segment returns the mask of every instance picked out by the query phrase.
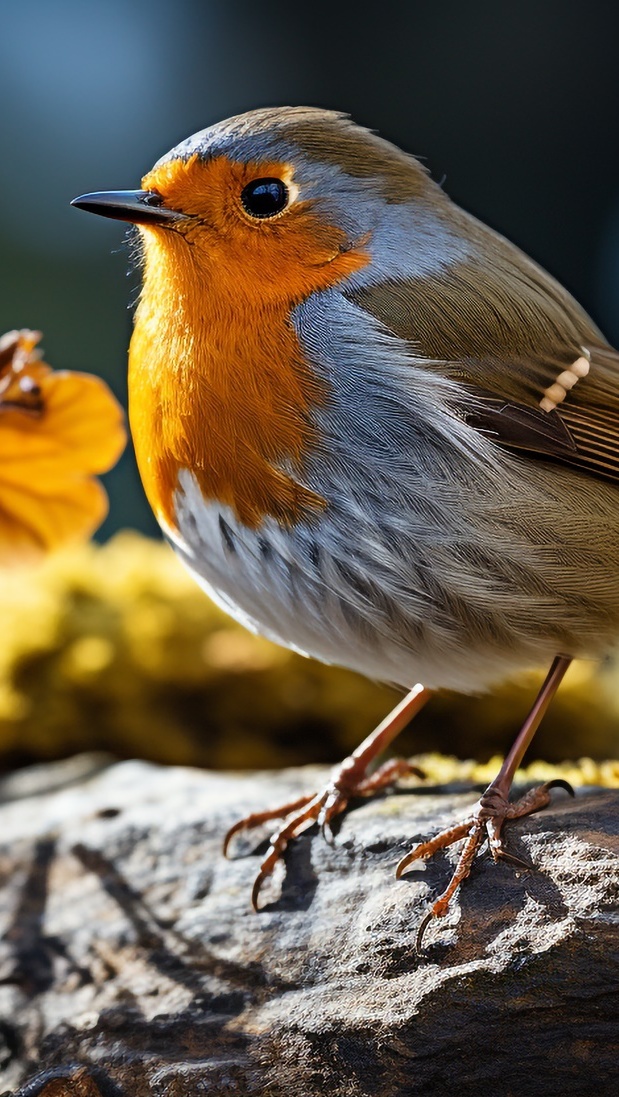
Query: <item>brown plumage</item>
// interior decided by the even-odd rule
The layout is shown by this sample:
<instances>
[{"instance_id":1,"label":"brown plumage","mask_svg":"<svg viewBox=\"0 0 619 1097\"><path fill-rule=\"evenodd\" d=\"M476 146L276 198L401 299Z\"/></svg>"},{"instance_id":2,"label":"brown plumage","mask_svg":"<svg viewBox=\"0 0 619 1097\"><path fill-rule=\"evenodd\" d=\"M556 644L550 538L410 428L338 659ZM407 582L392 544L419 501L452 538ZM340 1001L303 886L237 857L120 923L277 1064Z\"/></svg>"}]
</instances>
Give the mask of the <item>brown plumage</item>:
<instances>
[{"instance_id":1,"label":"brown plumage","mask_svg":"<svg viewBox=\"0 0 619 1097\"><path fill-rule=\"evenodd\" d=\"M469 420L507 447L554 458L610 480L619 480L619 355L606 341L587 315L561 286L522 253L475 220L457 210L476 245L474 256L429 278L384 282L350 292L351 299L383 324L444 375L461 382L476 400ZM589 373L571 389L556 410L546 412L539 406L547 389L582 355L591 363Z\"/></svg>"}]
</instances>

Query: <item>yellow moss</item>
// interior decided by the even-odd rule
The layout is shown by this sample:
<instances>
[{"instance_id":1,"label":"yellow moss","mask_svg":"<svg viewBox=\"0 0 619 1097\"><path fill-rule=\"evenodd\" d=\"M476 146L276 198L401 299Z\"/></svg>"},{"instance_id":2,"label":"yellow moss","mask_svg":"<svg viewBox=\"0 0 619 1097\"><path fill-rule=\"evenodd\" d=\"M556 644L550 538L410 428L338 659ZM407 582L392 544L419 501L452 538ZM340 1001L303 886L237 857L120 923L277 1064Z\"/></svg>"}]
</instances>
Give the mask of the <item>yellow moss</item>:
<instances>
[{"instance_id":1,"label":"yellow moss","mask_svg":"<svg viewBox=\"0 0 619 1097\"><path fill-rule=\"evenodd\" d=\"M0 683L0 721L5 721L9 724L23 720L29 714L30 706L28 699L24 694L17 691L7 682Z\"/></svg>"},{"instance_id":2,"label":"yellow moss","mask_svg":"<svg viewBox=\"0 0 619 1097\"><path fill-rule=\"evenodd\" d=\"M248 634L213 605L186 573L167 545L125 532L102 547L87 545L56 553L33 570L0 571L0 600L3 607L3 638L0 647L0 764L58 757L78 750L101 749L178 763L244 768L336 760L352 749L386 713L399 694L346 671L325 667ZM541 681L542 673L527 675L484 699L445 695L435 698L402 737L403 753L425 751L424 764L433 780L489 780L497 769L497 754L507 748ZM561 773L576 783L619 784L619 763L590 760L616 757L619 727L619 669L610 661L601 668L584 662L573 666L537 738L530 756L554 761L581 757ZM540 780L557 773L538 761L527 772ZM457 764L435 752L480 760Z\"/></svg>"},{"instance_id":3,"label":"yellow moss","mask_svg":"<svg viewBox=\"0 0 619 1097\"><path fill-rule=\"evenodd\" d=\"M67 679L76 683L85 682L101 674L111 663L114 657L114 647L110 641L100 636L85 636L76 640L66 651L60 662L60 669Z\"/></svg>"},{"instance_id":4,"label":"yellow moss","mask_svg":"<svg viewBox=\"0 0 619 1097\"><path fill-rule=\"evenodd\" d=\"M597 762L587 756L574 761L552 764L538 760L518 770L516 776L516 783L543 782L549 780L561 778L576 786L619 787L619 762L611 760ZM411 760L422 769L430 783L442 785L460 781L469 782L484 786L495 776L502 761L502 757L496 756L483 765L470 759L462 760L455 757L433 753L415 755Z\"/></svg>"}]
</instances>

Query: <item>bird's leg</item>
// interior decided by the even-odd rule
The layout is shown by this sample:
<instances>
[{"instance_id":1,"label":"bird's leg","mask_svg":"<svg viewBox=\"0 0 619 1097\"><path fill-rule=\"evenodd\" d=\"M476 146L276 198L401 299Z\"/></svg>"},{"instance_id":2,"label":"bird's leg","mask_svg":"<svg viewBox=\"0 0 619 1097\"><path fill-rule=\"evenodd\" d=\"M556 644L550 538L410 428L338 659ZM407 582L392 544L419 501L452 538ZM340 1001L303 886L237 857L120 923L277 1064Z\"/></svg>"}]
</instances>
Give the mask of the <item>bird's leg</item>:
<instances>
[{"instance_id":1,"label":"bird's leg","mask_svg":"<svg viewBox=\"0 0 619 1097\"><path fill-rule=\"evenodd\" d=\"M412 773L422 775L418 769L403 759L394 759L386 762L373 773L368 773L369 766L391 743L429 699L431 692L418 683L403 699L380 725L341 763L335 768L327 785L316 794L307 795L272 810L246 816L231 827L224 840L224 853L227 852L232 837L239 832L279 817L286 821L271 837L269 851L261 866L253 887L252 904L257 910L259 893L263 883L270 876L290 841L316 821L328 838L330 831L330 824L334 817L344 811L351 798L369 796L394 783L401 776Z\"/></svg>"},{"instance_id":2,"label":"bird's leg","mask_svg":"<svg viewBox=\"0 0 619 1097\"><path fill-rule=\"evenodd\" d=\"M430 858L437 850L445 848L466 837L456 868L446 889L435 902L420 926L416 947L421 947L424 932L431 919L446 915L452 898L460 884L468 877L476 852L487 838L493 861L507 860L524 867L531 867L506 851L503 846L502 829L504 822L528 815L545 807L550 801L550 790L554 787L562 787L573 795L572 787L564 780L552 780L530 790L513 803L508 799L514 776L571 661L570 657L560 655L556 657L532 707L497 775L482 795L470 816L462 823L417 846L399 862L395 872L398 879L414 860Z\"/></svg>"}]
</instances>

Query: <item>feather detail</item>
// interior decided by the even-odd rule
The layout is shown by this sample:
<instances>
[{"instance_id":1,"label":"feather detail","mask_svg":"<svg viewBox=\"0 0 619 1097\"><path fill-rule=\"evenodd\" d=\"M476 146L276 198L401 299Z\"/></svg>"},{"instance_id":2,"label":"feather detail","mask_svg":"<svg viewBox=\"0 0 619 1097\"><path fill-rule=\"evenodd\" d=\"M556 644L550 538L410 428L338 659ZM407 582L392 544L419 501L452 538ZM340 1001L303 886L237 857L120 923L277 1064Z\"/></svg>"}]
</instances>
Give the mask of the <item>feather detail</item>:
<instances>
[{"instance_id":1,"label":"feather detail","mask_svg":"<svg viewBox=\"0 0 619 1097\"><path fill-rule=\"evenodd\" d=\"M386 282L350 289L346 294L353 302L379 320L383 327L409 344L416 361L458 382L467 395L462 410L468 421L503 446L563 462L600 478L619 480L619 355L608 345L586 313L558 283L517 248L457 208L450 207L449 220L467 227L474 247L470 259L452 264L431 277Z\"/></svg>"}]
</instances>

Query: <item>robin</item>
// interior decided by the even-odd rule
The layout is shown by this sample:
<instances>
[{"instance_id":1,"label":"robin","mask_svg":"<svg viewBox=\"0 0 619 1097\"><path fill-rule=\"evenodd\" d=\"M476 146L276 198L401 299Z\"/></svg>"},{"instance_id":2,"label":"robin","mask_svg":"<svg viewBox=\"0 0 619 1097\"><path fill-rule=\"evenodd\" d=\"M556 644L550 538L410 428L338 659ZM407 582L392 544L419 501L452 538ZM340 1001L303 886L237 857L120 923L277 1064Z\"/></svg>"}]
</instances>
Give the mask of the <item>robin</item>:
<instances>
[{"instance_id":1,"label":"robin","mask_svg":"<svg viewBox=\"0 0 619 1097\"><path fill-rule=\"evenodd\" d=\"M337 112L306 108L256 110L202 130L162 157L136 190L87 194L73 201L82 209L138 225L144 277L129 354L130 421L144 488L166 537L204 590L244 625L302 653L407 687L408 695L316 794L242 820L229 832L281 817L253 888L253 904L289 841L314 820L327 827L352 797L365 796L390 784L409 767L396 758L371 771L377 757L436 690L484 691L514 671L546 661L549 675L499 772L463 823L417 846L398 864L398 876L414 861L464 838L457 870L424 921L444 915L485 839L495 860L510 857L503 844L502 825L548 804L553 780L509 802L513 776L572 658L602 656L619 636L619 357L572 296L517 248L455 205L414 158Z\"/></svg>"}]
</instances>

